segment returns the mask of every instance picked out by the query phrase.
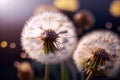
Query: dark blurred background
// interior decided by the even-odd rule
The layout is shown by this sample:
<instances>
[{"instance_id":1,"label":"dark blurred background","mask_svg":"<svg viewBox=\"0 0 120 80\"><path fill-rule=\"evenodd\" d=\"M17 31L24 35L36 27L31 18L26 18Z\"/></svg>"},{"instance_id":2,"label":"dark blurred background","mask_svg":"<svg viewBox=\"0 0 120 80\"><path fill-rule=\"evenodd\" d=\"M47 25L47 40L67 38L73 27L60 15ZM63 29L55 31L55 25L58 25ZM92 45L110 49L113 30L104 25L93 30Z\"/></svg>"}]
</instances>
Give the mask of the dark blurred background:
<instances>
[{"instance_id":1,"label":"dark blurred background","mask_svg":"<svg viewBox=\"0 0 120 80\"><path fill-rule=\"evenodd\" d=\"M24 55L21 59L22 49L20 45L20 35L23 27L26 22L33 14L34 9L38 6L40 5L47 4L53 4L53 0L0 0L0 44L3 46L0 46L0 80L18 80L17 75L17 70L13 65L15 61L21 61L19 62L25 61L29 61L29 62L32 66L34 70L36 78L37 77L42 76L44 75L44 65L40 64L29 59L24 59ZM120 15L119 17L115 17L109 12L110 4L115 0L79 0L80 7L79 8L76 12L82 9L86 9L90 11L91 11L95 18L95 23L92 28L91 30L98 29L109 29L119 34L120 34ZM76 80L80 80L80 75L77 71L76 67L75 67L74 63L70 63L73 64L76 72ZM114 79L111 80L120 80L119 76ZM53 78L51 80L59 80L59 76L58 79L57 78ZM54 68L55 70L59 70L59 64L58 66L57 64L58 68ZM108 24L109 26L107 27L106 25ZM43 72L43 73L40 74L40 72ZM52 66L55 67L55 65ZM73 80L75 79L70 79ZM97 80L99 79L94 79ZM54 71L53 73L55 73ZM58 72L57 74L59 74ZM50 76L52 77L52 75Z\"/></svg>"}]
</instances>

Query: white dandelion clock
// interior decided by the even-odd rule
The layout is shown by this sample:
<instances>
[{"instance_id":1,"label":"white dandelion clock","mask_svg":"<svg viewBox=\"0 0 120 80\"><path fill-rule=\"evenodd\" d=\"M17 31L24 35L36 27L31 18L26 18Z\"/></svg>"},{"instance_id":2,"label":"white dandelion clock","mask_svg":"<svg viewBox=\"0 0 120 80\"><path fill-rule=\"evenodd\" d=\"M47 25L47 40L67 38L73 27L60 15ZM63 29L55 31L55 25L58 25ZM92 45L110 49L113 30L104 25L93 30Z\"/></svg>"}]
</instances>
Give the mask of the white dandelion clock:
<instances>
[{"instance_id":1,"label":"white dandelion clock","mask_svg":"<svg viewBox=\"0 0 120 80\"><path fill-rule=\"evenodd\" d=\"M79 71L82 71L89 76L87 78L86 80L90 80L88 79L94 75L97 76L102 76L115 77L117 74L119 70L120 66L120 40L117 35L110 31L100 30L96 31L94 31L83 37L79 42L77 49L76 49L74 54L73 57L77 67Z\"/></svg>"},{"instance_id":2,"label":"white dandelion clock","mask_svg":"<svg viewBox=\"0 0 120 80\"><path fill-rule=\"evenodd\" d=\"M72 23L66 16L61 13L57 11L44 11L37 15L35 16L30 19L24 27L21 36L21 43L23 48L26 52L30 58L35 59L37 61L45 63L57 63L63 61L71 56L73 51L75 48L77 41L74 25Z\"/></svg>"}]
</instances>

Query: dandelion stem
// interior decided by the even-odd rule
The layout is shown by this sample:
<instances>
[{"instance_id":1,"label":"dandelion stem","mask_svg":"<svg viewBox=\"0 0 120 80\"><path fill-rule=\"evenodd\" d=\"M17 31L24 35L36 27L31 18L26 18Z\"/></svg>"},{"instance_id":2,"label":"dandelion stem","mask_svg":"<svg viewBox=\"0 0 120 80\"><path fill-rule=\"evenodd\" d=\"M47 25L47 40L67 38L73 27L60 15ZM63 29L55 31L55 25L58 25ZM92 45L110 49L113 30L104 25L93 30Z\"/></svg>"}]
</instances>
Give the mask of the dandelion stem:
<instances>
[{"instance_id":1,"label":"dandelion stem","mask_svg":"<svg viewBox=\"0 0 120 80\"><path fill-rule=\"evenodd\" d=\"M92 78L93 74L92 70L88 75L86 79L86 80L90 80Z\"/></svg>"},{"instance_id":2,"label":"dandelion stem","mask_svg":"<svg viewBox=\"0 0 120 80\"><path fill-rule=\"evenodd\" d=\"M45 68L45 79L43 80L49 80L49 75L50 65L46 63Z\"/></svg>"},{"instance_id":3,"label":"dandelion stem","mask_svg":"<svg viewBox=\"0 0 120 80\"><path fill-rule=\"evenodd\" d=\"M65 69L64 62L61 62L61 80L65 80Z\"/></svg>"}]
</instances>

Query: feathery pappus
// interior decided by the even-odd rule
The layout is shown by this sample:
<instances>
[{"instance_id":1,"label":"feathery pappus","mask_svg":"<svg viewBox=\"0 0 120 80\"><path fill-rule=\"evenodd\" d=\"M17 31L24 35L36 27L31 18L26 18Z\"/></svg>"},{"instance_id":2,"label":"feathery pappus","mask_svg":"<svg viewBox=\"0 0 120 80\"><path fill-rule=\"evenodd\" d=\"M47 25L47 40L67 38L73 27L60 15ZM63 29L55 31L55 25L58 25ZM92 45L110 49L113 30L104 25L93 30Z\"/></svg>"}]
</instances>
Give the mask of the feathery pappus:
<instances>
[{"instance_id":1,"label":"feathery pappus","mask_svg":"<svg viewBox=\"0 0 120 80\"><path fill-rule=\"evenodd\" d=\"M117 34L114 33L110 31L106 30L97 30L95 31L94 31L86 35L82 38L81 39L78 44L78 46L74 53L73 57L76 65L79 71L83 71L84 73L88 75L89 78L95 75L96 76L102 76L115 77L117 74L119 70L120 66L120 40ZM88 80L90 79L85 79Z\"/></svg>"},{"instance_id":2,"label":"feathery pappus","mask_svg":"<svg viewBox=\"0 0 120 80\"><path fill-rule=\"evenodd\" d=\"M74 25L73 24L65 15L57 11L53 11L47 10L48 11L44 11L35 16L30 19L24 27L21 34L21 42L23 49L24 50L25 50L29 57L36 60L37 61L44 63L57 63L62 61L66 59L72 55L72 53L76 46L77 42L76 34Z\"/></svg>"}]
</instances>

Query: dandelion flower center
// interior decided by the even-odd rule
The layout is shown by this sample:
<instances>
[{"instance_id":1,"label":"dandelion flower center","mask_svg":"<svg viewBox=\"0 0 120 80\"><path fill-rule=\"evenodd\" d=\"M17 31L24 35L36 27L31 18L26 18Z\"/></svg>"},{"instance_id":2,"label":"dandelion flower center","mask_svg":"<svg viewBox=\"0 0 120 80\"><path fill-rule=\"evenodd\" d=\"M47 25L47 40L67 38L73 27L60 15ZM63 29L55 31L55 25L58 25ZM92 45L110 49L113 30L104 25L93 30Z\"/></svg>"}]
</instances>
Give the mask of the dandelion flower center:
<instances>
[{"instance_id":1,"label":"dandelion flower center","mask_svg":"<svg viewBox=\"0 0 120 80\"><path fill-rule=\"evenodd\" d=\"M21 45L23 49L24 51L25 49L25 53L27 53L29 58L31 58L39 62L51 64L55 64L65 60L69 58L72 54L75 48L77 43L77 39L75 31L75 26L73 24L66 15L62 14L60 11L56 10L47 9L32 17L31 18L25 25L22 31L21 36ZM67 47L68 46L70 47Z\"/></svg>"},{"instance_id":2,"label":"dandelion flower center","mask_svg":"<svg viewBox=\"0 0 120 80\"><path fill-rule=\"evenodd\" d=\"M110 77L115 77L117 75L120 68L120 61L119 63L120 59L120 43L119 36L116 34L110 31L106 30L98 30L94 31L90 33L89 33L82 38L79 42L77 49L76 48L75 52L73 56L73 60L74 58L77 67L79 71L83 71L83 72L86 76L86 80L90 80L93 76Z\"/></svg>"},{"instance_id":3,"label":"dandelion flower center","mask_svg":"<svg viewBox=\"0 0 120 80\"><path fill-rule=\"evenodd\" d=\"M48 41L56 41L57 37L58 39L58 34L54 33L56 32L50 29L46 30L42 33L42 40L47 42Z\"/></svg>"},{"instance_id":4,"label":"dandelion flower center","mask_svg":"<svg viewBox=\"0 0 120 80\"><path fill-rule=\"evenodd\" d=\"M59 37L57 33L54 31L50 29L46 30L42 33L41 39L43 42L43 47L44 45L43 49L46 54L48 54L50 52L54 53L59 50L59 46L58 48L59 42L57 40L58 36Z\"/></svg>"},{"instance_id":5,"label":"dandelion flower center","mask_svg":"<svg viewBox=\"0 0 120 80\"><path fill-rule=\"evenodd\" d=\"M102 70L98 68L102 68L100 67L105 66L105 62L108 61L109 61L109 57L110 57L107 52L103 49L101 48L97 48L99 49L96 49L92 52L93 56L92 56L85 61L84 66L85 66L85 70L86 74L90 74L91 72L96 74L105 75L104 73L104 69Z\"/></svg>"},{"instance_id":6,"label":"dandelion flower center","mask_svg":"<svg viewBox=\"0 0 120 80\"><path fill-rule=\"evenodd\" d=\"M103 49L99 48L97 49L93 52L94 58L95 59L99 59L97 60L101 62L102 61L103 62L109 60L109 56L108 53Z\"/></svg>"}]
</instances>

